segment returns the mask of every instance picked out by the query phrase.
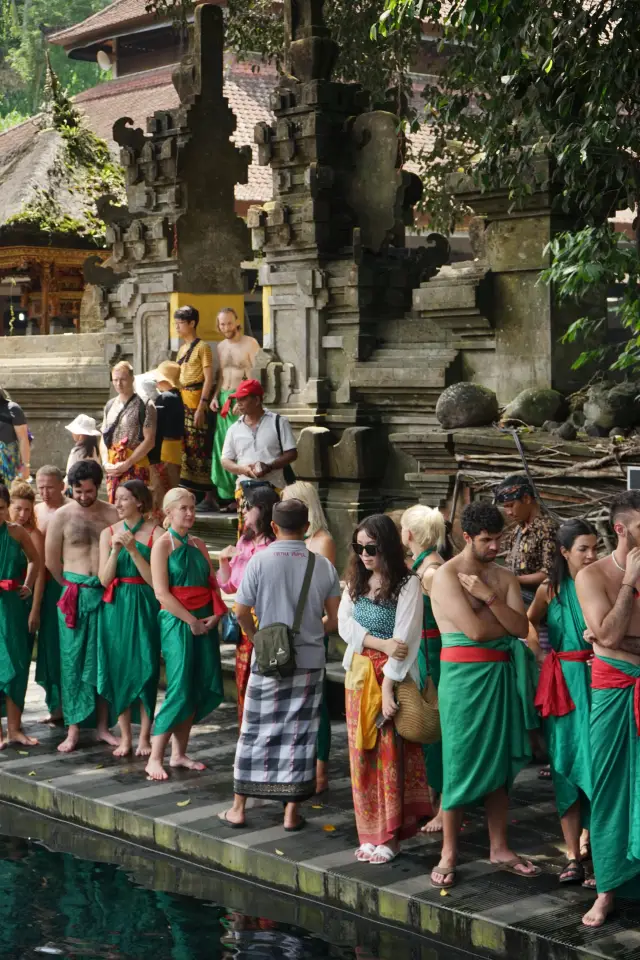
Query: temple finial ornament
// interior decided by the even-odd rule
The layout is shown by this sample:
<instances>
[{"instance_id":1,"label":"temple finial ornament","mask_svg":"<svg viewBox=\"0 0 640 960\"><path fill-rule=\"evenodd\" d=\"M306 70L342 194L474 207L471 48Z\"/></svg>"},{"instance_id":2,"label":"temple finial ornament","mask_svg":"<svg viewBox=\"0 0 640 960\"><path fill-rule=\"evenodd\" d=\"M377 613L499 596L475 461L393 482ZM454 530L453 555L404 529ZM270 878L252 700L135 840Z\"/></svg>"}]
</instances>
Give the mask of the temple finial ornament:
<instances>
[{"instance_id":1,"label":"temple finial ornament","mask_svg":"<svg viewBox=\"0 0 640 960\"><path fill-rule=\"evenodd\" d=\"M324 0L285 0L285 14L286 64L289 74L300 82L308 82L314 80L330 80L339 50L337 43L332 40L324 23L323 10Z\"/></svg>"}]
</instances>

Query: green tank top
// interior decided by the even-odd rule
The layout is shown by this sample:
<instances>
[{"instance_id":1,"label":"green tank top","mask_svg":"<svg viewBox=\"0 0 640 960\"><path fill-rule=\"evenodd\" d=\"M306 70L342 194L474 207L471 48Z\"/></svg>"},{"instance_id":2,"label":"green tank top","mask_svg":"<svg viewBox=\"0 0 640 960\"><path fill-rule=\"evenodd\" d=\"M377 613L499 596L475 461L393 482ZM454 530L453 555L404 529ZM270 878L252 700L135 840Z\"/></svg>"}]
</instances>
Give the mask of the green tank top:
<instances>
[{"instance_id":1,"label":"green tank top","mask_svg":"<svg viewBox=\"0 0 640 960\"><path fill-rule=\"evenodd\" d=\"M431 601L430 597L423 593L423 603L424 607L423 618L423 630L437 630L438 626L433 614ZM412 567L412 572L417 572L424 561L427 557L436 552L434 547L422 552L415 560Z\"/></svg>"},{"instance_id":2,"label":"green tank top","mask_svg":"<svg viewBox=\"0 0 640 960\"><path fill-rule=\"evenodd\" d=\"M139 572L128 550L123 549L119 552L116 568L116 578L131 577L139 576ZM151 549L153 542L153 529L147 545L138 541L137 545L138 551L146 562L150 562ZM144 524L144 517L140 521L131 528L124 522L125 530L135 536L138 531Z\"/></svg>"}]
</instances>

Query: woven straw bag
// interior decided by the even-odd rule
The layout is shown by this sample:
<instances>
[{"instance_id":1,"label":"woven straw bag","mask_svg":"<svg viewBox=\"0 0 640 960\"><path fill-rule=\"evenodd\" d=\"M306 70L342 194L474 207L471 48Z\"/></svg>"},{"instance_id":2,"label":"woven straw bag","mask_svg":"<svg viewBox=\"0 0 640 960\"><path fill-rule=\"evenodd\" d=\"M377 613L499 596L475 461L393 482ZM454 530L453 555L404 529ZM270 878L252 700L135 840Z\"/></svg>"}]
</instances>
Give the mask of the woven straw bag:
<instances>
[{"instance_id":1,"label":"woven straw bag","mask_svg":"<svg viewBox=\"0 0 640 960\"><path fill-rule=\"evenodd\" d=\"M438 742L441 738L441 732L437 690L430 676L422 693L410 677L395 685L395 695L399 708L394 717L394 722L397 733L404 739L412 743L431 744Z\"/></svg>"}]
</instances>

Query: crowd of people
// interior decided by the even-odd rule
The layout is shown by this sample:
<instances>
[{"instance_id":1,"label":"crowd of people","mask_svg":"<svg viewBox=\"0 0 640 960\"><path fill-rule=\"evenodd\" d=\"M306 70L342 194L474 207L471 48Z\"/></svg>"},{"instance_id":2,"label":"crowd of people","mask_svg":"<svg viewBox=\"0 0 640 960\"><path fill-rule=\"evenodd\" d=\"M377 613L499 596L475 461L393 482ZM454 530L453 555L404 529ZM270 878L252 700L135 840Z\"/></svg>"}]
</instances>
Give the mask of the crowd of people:
<instances>
[{"instance_id":1,"label":"crowd of people","mask_svg":"<svg viewBox=\"0 0 640 960\"><path fill-rule=\"evenodd\" d=\"M101 431L82 414L69 427L75 442L66 470L44 465L36 474L36 492L26 479L28 436L11 410L19 445L11 486L0 484L0 686L6 706L7 742L29 747L38 742L23 729L22 716L34 643L37 635L36 681L44 687L49 714L43 721L68 728L58 751L73 752L86 726L118 756L144 756L147 778L165 781L172 767L205 768L187 752L192 726L213 712L223 699L220 637L235 638L239 735L234 766L234 797L219 819L234 830L246 826L248 797L280 800L287 832L305 827L299 804L328 789L331 730L325 686L328 636L337 632L344 642L345 706L359 861L379 866L397 858L402 842L420 831L443 834L440 860L431 872L431 885L446 891L458 882L459 841L465 808L482 803L487 815L490 861L525 880L540 875L540 865L510 849L507 826L510 788L519 772L546 749L557 808L568 857L558 881L595 889L596 900L582 922L599 927L614 908L615 896L640 896L640 612L636 603L640 578L640 492L630 491L613 498L609 519L618 541L614 552L599 557L597 530L582 518L558 525L543 510L526 475L508 477L494 489L494 502L472 501L461 513L462 550L454 552L442 512L418 504L396 515L370 515L355 528L342 587L335 565L336 549L315 487L290 475L296 445L287 420L264 408L258 381L221 379L215 392L190 312L180 318L186 350L158 368L158 401L152 405L136 394L129 365L119 363L112 372L117 395L107 406ZM204 481L206 408L214 401L224 415L236 404L231 425L225 417L215 441L239 517L239 539L221 552L216 573L204 542L191 534ZM441 738L427 745L399 732L401 693L436 688ZM189 443L188 476L178 472L178 429L156 433L161 411L174 409L165 422L183 423ZM161 659L167 676L164 697L156 710ZM220 593L235 595L234 619ZM192 366L185 386L180 358ZM104 479L109 499L99 499Z\"/></svg>"}]
</instances>

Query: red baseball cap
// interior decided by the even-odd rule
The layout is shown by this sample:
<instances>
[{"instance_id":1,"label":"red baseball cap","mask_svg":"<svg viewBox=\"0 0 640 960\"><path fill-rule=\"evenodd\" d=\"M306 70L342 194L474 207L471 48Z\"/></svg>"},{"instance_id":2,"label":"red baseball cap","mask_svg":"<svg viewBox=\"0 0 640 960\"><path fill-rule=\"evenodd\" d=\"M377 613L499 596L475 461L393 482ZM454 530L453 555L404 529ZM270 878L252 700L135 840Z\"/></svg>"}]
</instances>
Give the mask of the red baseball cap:
<instances>
[{"instance_id":1,"label":"red baseball cap","mask_svg":"<svg viewBox=\"0 0 640 960\"><path fill-rule=\"evenodd\" d=\"M264 390L260 382L254 379L243 380L235 392L229 395L221 411L221 417L227 417L231 404L231 400L236 399L241 399L250 396L264 396Z\"/></svg>"}]
</instances>

